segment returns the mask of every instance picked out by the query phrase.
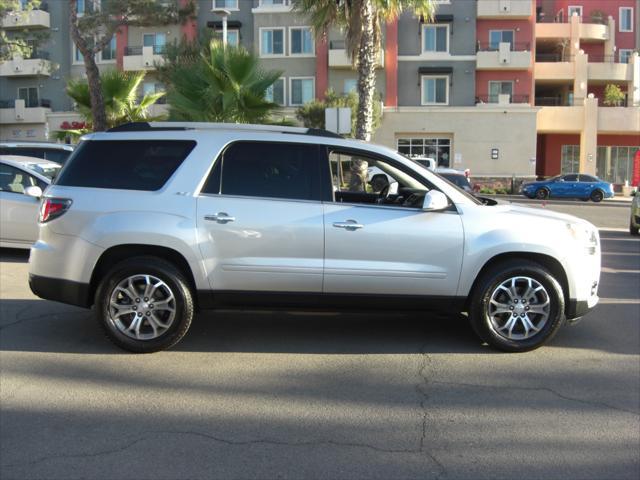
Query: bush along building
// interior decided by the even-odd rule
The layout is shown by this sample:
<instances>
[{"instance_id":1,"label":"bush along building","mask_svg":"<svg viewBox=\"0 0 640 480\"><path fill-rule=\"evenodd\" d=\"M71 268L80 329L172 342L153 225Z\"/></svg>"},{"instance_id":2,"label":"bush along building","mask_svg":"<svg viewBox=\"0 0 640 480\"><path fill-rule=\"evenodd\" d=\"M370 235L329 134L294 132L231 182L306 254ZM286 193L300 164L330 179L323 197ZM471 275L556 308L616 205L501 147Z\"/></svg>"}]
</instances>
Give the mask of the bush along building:
<instances>
[{"instance_id":1,"label":"bush along building","mask_svg":"<svg viewBox=\"0 0 640 480\"><path fill-rule=\"evenodd\" d=\"M619 185L631 179L633 155L640 147L640 0L436 0L437 10L431 22L407 12L382 27L384 44L378 63L376 88L383 103L383 119L372 140L409 155L433 157L441 166L471 170L473 178L510 186L510 180L577 172L595 174ZM297 107L313 99L322 99L328 89L345 94L357 88L357 74L346 54L344 36L338 31L330 31L326 37L317 39L305 18L292 10L292 0L197 0L197 18L180 25L121 28L97 60L100 69L117 68L128 71L147 71L141 94L164 89L154 72L167 44L183 38L194 39L202 30L222 31L221 9L228 11L227 36L229 44L239 44L257 53L266 68L285 72L267 93L291 119ZM2 17L2 27L9 37L13 31L49 31L48 41L29 58L13 57L0 63L0 140L41 140L64 124L79 120L63 90L67 79L85 74L81 59L69 37L68 1L48 1L24 15L14 11ZM167 105L153 105L153 115L166 111ZM78 0L78 12L94 0Z\"/></svg>"}]
</instances>

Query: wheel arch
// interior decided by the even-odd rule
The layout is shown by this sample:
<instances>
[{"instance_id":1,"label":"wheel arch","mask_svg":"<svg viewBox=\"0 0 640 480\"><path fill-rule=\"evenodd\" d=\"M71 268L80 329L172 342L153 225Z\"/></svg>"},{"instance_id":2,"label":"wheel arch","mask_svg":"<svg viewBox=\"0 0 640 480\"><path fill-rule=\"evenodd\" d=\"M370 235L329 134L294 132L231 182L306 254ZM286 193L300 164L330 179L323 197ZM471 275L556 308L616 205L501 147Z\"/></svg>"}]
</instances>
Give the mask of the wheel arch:
<instances>
[{"instance_id":1,"label":"wheel arch","mask_svg":"<svg viewBox=\"0 0 640 480\"><path fill-rule=\"evenodd\" d=\"M467 312L469 308L469 303L478 284L483 275L492 268L501 263L510 260L526 260L535 262L548 269L561 285L565 301L565 313L570 301L570 292L567 275L565 270L561 263L554 257L542 253L526 252L508 252L495 255L486 261L476 276L470 290L465 303L465 308Z\"/></svg>"},{"instance_id":2,"label":"wheel arch","mask_svg":"<svg viewBox=\"0 0 640 480\"><path fill-rule=\"evenodd\" d=\"M188 262L184 256L179 252L171 248L159 246L142 244L123 244L108 248L101 255L97 261L92 273L89 288L89 303L91 306L94 302L94 298L99 282L112 266L126 259L141 256L151 256L160 258L173 264L184 276L193 292L195 302L197 307L197 290L194 275Z\"/></svg>"}]
</instances>

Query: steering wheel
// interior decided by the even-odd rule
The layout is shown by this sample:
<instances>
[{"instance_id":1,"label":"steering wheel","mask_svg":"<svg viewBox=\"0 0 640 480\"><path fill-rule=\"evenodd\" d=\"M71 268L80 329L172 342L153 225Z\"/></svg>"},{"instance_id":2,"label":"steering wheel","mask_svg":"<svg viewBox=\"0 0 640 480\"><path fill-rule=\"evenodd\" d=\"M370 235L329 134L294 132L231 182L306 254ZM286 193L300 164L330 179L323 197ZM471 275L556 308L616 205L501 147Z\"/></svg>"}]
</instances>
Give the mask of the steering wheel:
<instances>
[{"instance_id":1,"label":"steering wheel","mask_svg":"<svg viewBox=\"0 0 640 480\"><path fill-rule=\"evenodd\" d=\"M390 184L385 185L383 188L379 193L376 201L377 204L384 204L389 196L390 192Z\"/></svg>"}]
</instances>

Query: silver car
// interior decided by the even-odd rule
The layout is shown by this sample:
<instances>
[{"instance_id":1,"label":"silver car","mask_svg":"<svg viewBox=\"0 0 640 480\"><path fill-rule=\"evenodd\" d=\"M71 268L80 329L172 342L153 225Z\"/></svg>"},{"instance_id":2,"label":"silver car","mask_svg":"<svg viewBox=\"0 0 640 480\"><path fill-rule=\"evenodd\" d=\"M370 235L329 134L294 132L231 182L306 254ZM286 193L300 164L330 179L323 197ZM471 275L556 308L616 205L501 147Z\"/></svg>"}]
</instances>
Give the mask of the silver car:
<instances>
[{"instance_id":1,"label":"silver car","mask_svg":"<svg viewBox=\"0 0 640 480\"><path fill-rule=\"evenodd\" d=\"M567 319L579 318L596 305L600 270L600 240L595 226L571 216L511 205L487 205L427 169L389 149L306 128L194 123L127 124L110 131L87 135L41 201L39 238L30 251L30 286L42 298L88 307L93 305L100 324L114 344L134 352L151 352L171 347L185 335L196 310L215 307L278 306L289 308L346 308L436 310L447 312L468 312L471 325L483 341L505 351L526 351L548 342ZM379 190L370 187L367 169L376 168L391 179Z\"/></svg>"},{"instance_id":2,"label":"silver car","mask_svg":"<svg viewBox=\"0 0 640 480\"><path fill-rule=\"evenodd\" d=\"M44 191L60 168L60 164L37 158L7 155L0 155L0 247L17 248L30 248L37 238L38 234L38 212L40 198Z\"/></svg>"}]
</instances>

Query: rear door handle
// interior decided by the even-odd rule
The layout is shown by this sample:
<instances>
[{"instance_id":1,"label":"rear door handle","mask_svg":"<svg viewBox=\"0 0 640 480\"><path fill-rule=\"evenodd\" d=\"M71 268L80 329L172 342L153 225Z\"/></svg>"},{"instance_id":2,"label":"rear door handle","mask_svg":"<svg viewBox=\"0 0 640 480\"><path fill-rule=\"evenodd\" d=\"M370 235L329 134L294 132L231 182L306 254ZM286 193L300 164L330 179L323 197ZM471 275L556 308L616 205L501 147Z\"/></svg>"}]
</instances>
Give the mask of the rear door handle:
<instances>
[{"instance_id":1,"label":"rear door handle","mask_svg":"<svg viewBox=\"0 0 640 480\"><path fill-rule=\"evenodd\" d=\"M353 231L364 228L364 224L359 224L356 220L349 219L351 220L347 220L344 222L334 222L333 225L336 228L340 228L345 229L349 231Z\"/></svg>"},{"instance_id":2,"label":"rear door handle","mask_svg":"<svg viewBox=\"0 0 640 480\"><path fill-rule=\"evenodd\" d=\"M224 212L219 212L219 213L207 215L204 216L204 219L208 221L214 221L221 224L224 224L235 221L235 217L231 216Z\"/></svg>"}]
</instances>

